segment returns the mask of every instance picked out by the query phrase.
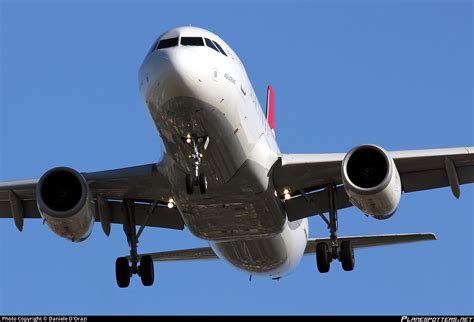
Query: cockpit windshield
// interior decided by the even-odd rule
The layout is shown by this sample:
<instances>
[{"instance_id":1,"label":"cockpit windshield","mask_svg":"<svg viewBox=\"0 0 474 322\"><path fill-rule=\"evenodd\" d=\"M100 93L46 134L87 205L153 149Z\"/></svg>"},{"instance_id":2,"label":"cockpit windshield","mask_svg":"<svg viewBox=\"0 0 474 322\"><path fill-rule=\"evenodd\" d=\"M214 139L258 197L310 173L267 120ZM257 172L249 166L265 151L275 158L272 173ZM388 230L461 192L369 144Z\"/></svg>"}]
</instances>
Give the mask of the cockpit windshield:
<instances>
[{"instance_id":1,"label":"cockpit windshield","mask_svg":"<svg viewBox=\"0 0 474 322\"><path fill-rule=\"evenodd\" d=\"M174 38L164 39L159 42L157 49L169 48L170 47L177 46L178 44L178 37Z\"/></svg>"},{"instance_id":2,"label":"cockpit windshield","mask_svg":"<svg viewBox=\"0 0 474 322\"><path fill-rule=\"evenodd\" d=\"M176 37L174 38L162 39L154 43L154 44L150 50L150 53L155 50L168 48L178 46L178 45L185 46L206 46L227 57L227 55L223 48L215 41L208 38L198 37Z\"/></svg>"},{"instance_id":3,"label":"cockpit windshield","mask_svg":"<svg viewBox=\"0 0 474 322\"><path fill-rule=\"evenodd\" d=\"M181 45L186 46L204 46L203 38L201 37L181 37Z\"/></svg>"}]
</instances>

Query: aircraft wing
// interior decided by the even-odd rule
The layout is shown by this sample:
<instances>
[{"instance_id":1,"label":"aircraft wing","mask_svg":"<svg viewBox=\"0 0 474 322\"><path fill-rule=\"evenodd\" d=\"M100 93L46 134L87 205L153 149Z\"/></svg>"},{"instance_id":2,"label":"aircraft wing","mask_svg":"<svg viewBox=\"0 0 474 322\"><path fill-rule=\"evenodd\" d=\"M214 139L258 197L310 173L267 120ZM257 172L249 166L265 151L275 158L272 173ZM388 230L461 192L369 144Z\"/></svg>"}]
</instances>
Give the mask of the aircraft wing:
<instances>
[{"instance_id":1,"label":"aircraft wing","mask_svg":"<svg viewBox=\"0 0 474 322\"><path fill-rule=\"evenodd\" d=\"M331 184L337 185L336 192L337 198L336 208L341 209L352 206L342 184L341 173L341 166L345 154L340 153L332 154L282 154L274 167L274 185L277 190L289 189L299 195L285 202L287 213L290 220L295 220L318 214L329 212L329 202L328 193L323 189ZM474 183L474 147L419 150L397 151L388 152L393 159L400 175L404 193L450 186L447 171L447 160L452 161L460 184ZM303 191L305 195L297 193Z\"/></svg>"},{"instance_id":2,"label":"aircraft wing","mask_svg":"<svg viewBox=\"0 0 474 322\"><path fill-rule=\"evenodd\" d=\"M135 213L137 225L143 224L149 214L153 209L153 216L149 216L146 226L183 230L184 223L176 207L170 209L166 206L169 198L171 189L169 183L160 164L148 164L134 167L95 172L81 173L88 183L94 201L99 195L106 200L110 214L110 222L123 224L126 218L122 203L124 199L135 201ZM23 208L24 218L41 218L36 202L36 186L39 179L4 182L0 183L0 218L12 218L12 206L10 200L12 191L20 200ZM96 206L96 221L100 221L100 215Z\"/></svg>"},{"instance_id":3,"label":"aircraft wing","mask_svg":"<svg viewBox=\"0 0 474 322\"><path fill-rule=\"evenodd\" d=\"M382 235L362 236L358 236L338 237L338 241L339 243L346 240L350 240L353 248L362 248L380 246L392 245L406 243L410 243L422 241L436 240L436 236L432 233L417 233L413 234L390 234ZM316 238L314 239L309 239L305 250L305 254L310 254L316 252L316 245L323 242L330 244L331 241L330 238Z\"/></svg>"}]
</instances>

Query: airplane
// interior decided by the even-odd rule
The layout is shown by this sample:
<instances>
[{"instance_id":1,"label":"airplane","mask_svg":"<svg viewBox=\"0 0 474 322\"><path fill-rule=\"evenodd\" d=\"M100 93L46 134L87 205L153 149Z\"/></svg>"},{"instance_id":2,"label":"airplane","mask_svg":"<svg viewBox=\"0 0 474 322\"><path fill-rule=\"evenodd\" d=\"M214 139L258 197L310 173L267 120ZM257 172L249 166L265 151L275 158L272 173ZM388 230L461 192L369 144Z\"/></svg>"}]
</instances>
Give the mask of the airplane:
<instances>
[{"instance_id":1,"label":"airplane","mask_svg":"<svg viewBox=\"0 0 474 322\"><path fill-rule=\"evenodd\" d=\"M345 153L293 154L281 153L276 140L274 90L268 86L266 106L263 111L241 60L229 45L217 35L207 30L191 26L174 28L164 33L155 41L145 57L138 74L139 90L163 143L162 153L158 162L126 168L84 173L63 166L50 169L38 179L13 181L0 183L0 218L10 218L21 232L26 218L42 219L55 234L76 243L89 238L95 222L100 222L103 232L109 236L112 224L122 225L129 245L130 255L117 258L115 265L116 281L120 288L128 287L132 276L138 274L143 285L150 286L154 283L154 261L221 259L250 275L278 279L295 270L304 255L315 254L318 272L327 273L332 262L339 260L344 271L353 271L355 264L354 249L368 247L432 240L437 239L433 233L425 233L338 237L338 210L354 206L366 215L384 221L396 213L402 194L448 186L456 198L460 197L460 185L474 182L474 147L397 151L387 151L378 145L362 144ZM140 237L146 227L183 230L186 226L193 235L209 243L209 247L140 254L137 249ZM308 220L309 216L319 216L327 225L329 237L309 238Z\"/></svg>"}]
</instances>

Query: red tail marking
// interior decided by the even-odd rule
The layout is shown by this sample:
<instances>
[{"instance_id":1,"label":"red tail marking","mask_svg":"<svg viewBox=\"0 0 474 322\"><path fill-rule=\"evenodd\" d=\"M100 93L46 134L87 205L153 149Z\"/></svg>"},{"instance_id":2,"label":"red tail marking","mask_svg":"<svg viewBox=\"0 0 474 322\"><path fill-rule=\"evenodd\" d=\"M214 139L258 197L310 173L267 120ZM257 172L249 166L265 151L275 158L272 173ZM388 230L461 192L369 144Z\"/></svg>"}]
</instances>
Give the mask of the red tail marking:
<instances>
[{"instance_id":1,"label":"red tail marking","mask_svg":"<svg viewBox=\"0 0 474 322\"><path fill-rule=\"evenodd\" d=\"M267 93L266 115L269 125L272 130L275 130L275 120L274 101L274 92L271 86L268 86Z\"/></svg>"}]
</instances>

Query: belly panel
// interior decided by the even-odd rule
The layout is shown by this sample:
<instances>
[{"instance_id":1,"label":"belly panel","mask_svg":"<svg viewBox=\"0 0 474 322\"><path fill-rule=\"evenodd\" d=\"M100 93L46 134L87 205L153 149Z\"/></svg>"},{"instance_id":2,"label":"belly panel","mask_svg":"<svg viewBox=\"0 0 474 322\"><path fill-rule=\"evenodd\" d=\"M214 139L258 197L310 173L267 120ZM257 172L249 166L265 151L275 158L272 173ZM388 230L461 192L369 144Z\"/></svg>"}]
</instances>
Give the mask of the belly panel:
<instances>
[{"instance_id":1,"label":"belly panel","mask_svg":"<svg viewBox=\"0 0 474 322\"><path fill-rule=\"evenodd\" d=\"M287 222L283 231L279 234L272 237L256 239L227 242L217 242L209 243L218 256L226 261L233 266L250 274L259 276L280 277L289 273L298 265L304 253L307 241L308 227L307 220L292 222Z\"/></svg>"},{"instance_id":2,"label":"belly panel","mask_svg":"<svg viewBox=\"0 0 474 322\"><path fill-rule=\"evenodd\" d=\"M173 196L187 226L193 234L200 238L208 240L233 240L245 237L261 237L273 235L282 231L285 219L283 207L279 199L274 196L274 190L268 176L269 169L278 156L269 150L262 135L258 141L237 124L238 116L228 114L227 108L218 108L195 98L181 96L170 99L165 103L160 105L149 104L150 112L159 129L166 151L168 163L167 169L173 191ZM185 176L193 170L189 156L192 147L182 140L189 133L200 136L210 136L210 142L203 155L200 171L206 174L208 181L208 190L206 194L202 194L197 191L191 195L187 194L185 188ZM252 153L257 154L256 160L252 160ZM258 162L262 155L264 163Z\"/></svg>"}]
</instances>

